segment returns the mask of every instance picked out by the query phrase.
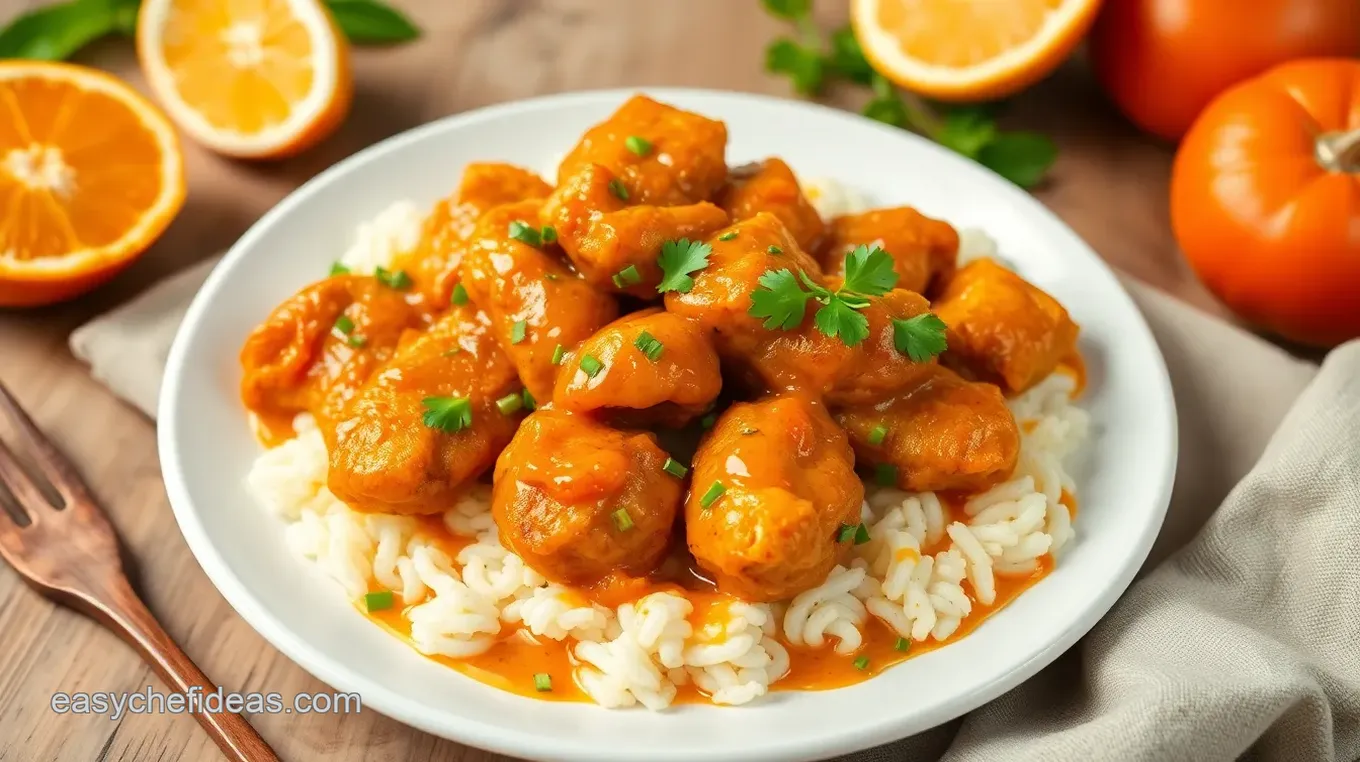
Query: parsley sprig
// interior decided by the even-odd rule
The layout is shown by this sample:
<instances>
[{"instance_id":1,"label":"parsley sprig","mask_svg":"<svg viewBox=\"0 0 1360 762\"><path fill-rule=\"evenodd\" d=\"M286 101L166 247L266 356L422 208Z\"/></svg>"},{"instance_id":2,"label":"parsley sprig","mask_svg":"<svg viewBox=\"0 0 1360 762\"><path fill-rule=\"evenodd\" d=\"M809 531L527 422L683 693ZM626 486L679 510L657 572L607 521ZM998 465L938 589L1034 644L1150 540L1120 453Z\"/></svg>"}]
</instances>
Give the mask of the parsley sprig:
<instances>
[{"instance_id":1,"label":"parsley sprig","mask_svg":"<svg viewBox=\"0 0 1360 762\"><path fill-rule=\"evenodd\" d=\"M871 88L872 96L861 111L864 116L891 125L912 130L988 167L1019 186L1028 188L1039 184L1056 158L1056 147L1045 135L1023 131L1000 131L990 108L974 106L951 107L933 106L916 95L898 90L890 81L875 71L866 59L852 28L848 24L831 32L828 45L811 16L811 0L761 0L767 12L794 25L798 38L779 37L766 47L766 70L789 78L797 93L810 97L819 96L827 82L836 78Z\"/></svg>"},{"instance_id":2,"label":"parsley sprig","mask_svg":"<svg viewBox=\"0 0 1360 762\"><path fill-rule=\"evenodd\" d=\"M693 288L694 282L692 274L707 266L712 249L709 245L701 241L685 239L667 241L663 243L658 259L658 264L663 272L663 278L657 286L657 293L672 291L687 293Z\"/></svg>"},{"instance_id":3,"label":"parsley sprig","mask_svg":"<svg viewBox=\"0 0 1360 762\"><path fill-rule=\"evenodd\" d=\"M845 256L845 280L835 292L815 282L801 270L796 275L788 269L768 270L758 279L758 287L751 295L750 316L764 319L762 325L769 330L792 330L801 325L805 317L808 301L815 301L820 305L814 315L814 325L826 336L840 339L846 346L855 347L869 336L868 321L862 310L870 304L870 297L882 296L892 290L898 279L890 256L878 248L861 245ZM916 362L925 362L946 349L945 324L936 315L926 313L907 319L892 319L895 348Z\"/></svg>"}]
</instances>

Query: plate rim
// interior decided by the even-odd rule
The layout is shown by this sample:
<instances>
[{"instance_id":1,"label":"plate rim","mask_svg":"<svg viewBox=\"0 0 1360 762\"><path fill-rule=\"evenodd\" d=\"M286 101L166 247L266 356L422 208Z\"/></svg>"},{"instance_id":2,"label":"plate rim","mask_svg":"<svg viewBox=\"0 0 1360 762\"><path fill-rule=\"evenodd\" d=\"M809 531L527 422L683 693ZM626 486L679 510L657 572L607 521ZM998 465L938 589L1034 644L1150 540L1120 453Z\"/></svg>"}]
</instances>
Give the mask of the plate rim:
<instances>
[{"instance_id":1,"label":"plate rim","mask_svg":"<svg viewBox=\"0 0 1360 762\"><path fill-rule=\"evenodd\" d=\"M819 737L815 747L772 738L756 749L747 748L714 756L709 762L768 762L818 759L886 744L951 720L993 700L1032 677L1066 651L1106 616L1142 567L1163 524L1170 501L1178 457L1178 417L1166 360L1144 317L1113 270L1071 227L1034 197L991 172L922 137L826 105L759 94L715 89L642 86L574 91L504 102L446 116L388 137L346 157L308 180L271 207L231 246L196 293L176 333L168 353L157 408L157 447L167 494L178 527L199 566L237 614L264 639L315 678L336 690L360 692L364 706L402 723L458 743L513 756L579 762L634 762L628 752L561 738L542 738L529 730L512 736L484 722L447 712L425 709L380 682L372 681L319 652L267 611L226 563L198 516L184 479L181 458L174 441L181 373L189 334L202 319L225 276L272 226L311 196L360 166L437 133L527 112L624 100L638 92L662 100L696 98L724 99L814 110L918 144L916 148L946 155L965 173L979 175L978 181L999 184L1023 213L1037 216L1065 231L1113 281L1129 312L1153 349L1158 398L1165 400L1166 456L1157 475L1162 487L1127 564L1101 594L1083 606L1083 612L1044 648L987 681L977 690L910 715L888 717L859 732L829 732ZM668 749L655 749L655 762L679 762L688 758Z\"/></svg>"}]
</instances>

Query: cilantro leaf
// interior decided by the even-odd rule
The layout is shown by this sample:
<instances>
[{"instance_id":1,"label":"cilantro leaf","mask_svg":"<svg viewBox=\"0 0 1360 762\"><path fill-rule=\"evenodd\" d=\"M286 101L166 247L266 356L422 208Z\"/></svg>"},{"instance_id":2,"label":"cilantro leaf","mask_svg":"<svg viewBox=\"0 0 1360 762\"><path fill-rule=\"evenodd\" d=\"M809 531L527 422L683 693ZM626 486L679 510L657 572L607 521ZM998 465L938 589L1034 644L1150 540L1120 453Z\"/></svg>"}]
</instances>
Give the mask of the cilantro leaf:
<instances>
[{"instance_id":1,"label":"cilantro leaf","mask_svg":"<svg viewBox=\"0 0 1360 762\"><path fill-rule=\"evenodd\" d=\"M798 93L809 96L816 95L822 89L825 67L823 57L817 50L804 46L788 38L781 37L772 42L766 49L765 68L770 73L787 75Z\"/></svg>"},{"instance_id":2,"label":"cilantro leaf","mask_svg":"<svg viewBox=\"0 0 1360 762\"><path fill-rule=\"evenodd\" d=\"M701 270L708 265L708 258L712 250L709 245L701 241L685 239L667 241L663 243L658 259L658 264L663 272L662 281L656 286L658 294L673 291L688 293L693 287L694 281L690 274Z\"/></svg>"},{"instance_id":3,"label":"cilantro leaf","mask_svg":"<svg viewBox=\"0 0 1360 762\"><path fill-rule=\"evenodd\" d=\"M453 397L426 397L421 401L425 411L421 420L427 427L449 433L453 433L472 426L472 411L470 402L467 398Z\"/></svg>"},{"instance_id":4,"label":"cilantro leaf","mask_svg":"<svg viewBox=\"0 0 1360 762\"><path fill-rule=\"evenodd\" d=\"M772 15L786 20L795 21L808 15L811 10L812 0L762 0L762 4L766 11Z\"/></svg>"},{"instance_id":5,"label":"cilantro leaf","mask_svg":"<svg viewBox=\"0 0 1360 762\"><path fill-rule=\"evenodd\" d=\"M843 290L869 296L880 296L893 289L898 280L898 275L893 268L894 262L891 256L876 246L872 248L860 244L845 259Z\"/></svg>"},{"instance_id":6,"label":"cilantro leaf","mask_svg":"<svg viewBox=\"0 0 1360 762\"><path fill-rule=\"evenodd\" d=\"M839 337L846 346L854 347L868 337L868 322L866 317L850 304L835 295L814 316L816 326L823 334L833 338Z\"/></svg>"},{"instance_id":7,"label":"cilantro leaf","mask_svg":"<svg viewBox=\"0 0 1360 762\"><path fill-rule=\"evenodd\" d=\"M1040 182L1056 158L1057 150L1053 142L1045 136L1034 132L1010 132L997 135L979 150L976 160L1022 188L1031 188Z\"/></svg>"},{"instance_id":8,"label":"cilantro leaf","mask_svg":"<svg viewBox=\"0 0 1360 762\"><path fill-rule=\"evenodd\" d=\"M767 329L791 330L801 324L805 315L807 301L812 297L811 293L803 290L794 274L787 269L765 271L758 280L759 287L751 293L752 304L748 311L751 316L764 319L763 326Z\"/></svg>"},{"instance_id":9,"label":"cilantro leaf","mask_svg":"<svg viewBox=\"0 0 1360 762\"><path fill-rule=\"evenodd\" d=\"M828 57L827 64L831 72L860 85L871 85L875 72L865 57L851 25L847 24L832 32L830 39L831 43L831 52Z\"/></svg>"},{"instance_id":10,"label":"cilantro leaf","mask_svg":"<svg viewBox=\"0 0 1360 762\"><path fill-rule=\"evenodd\" d=\"M950 110L944 117L940 129L934 136L935 140L944 146L968 158L976 159L983 148L993 141L997 135L996 125L990 116L984 110L973 107L963 108L957 107Z\"/></svg>"},{"instance_id":11,"label":"cilantro leaf","mask_svg":"<svg viewBox=\"0 0 1360 762\"><path fill-rule=\"evenodd\" d=\"M339 28L351 42L359 44L379 44L403 42L415 39L420 35L418 28L400 11L376 0L326 0L326 4Z\"/></svg>"},{"instance_id":12,"label":"cilantro leaf","mask_svg":"<svg viewBox=\"0 0 1360 762\"><path fill-rule=\"evenodd\" d=\"M894 337L894 344L897 350L916 362L925 362L947 349L946 324L934 314L927 312L908 319L893 319Z\"/></svg>"}]
</instances>

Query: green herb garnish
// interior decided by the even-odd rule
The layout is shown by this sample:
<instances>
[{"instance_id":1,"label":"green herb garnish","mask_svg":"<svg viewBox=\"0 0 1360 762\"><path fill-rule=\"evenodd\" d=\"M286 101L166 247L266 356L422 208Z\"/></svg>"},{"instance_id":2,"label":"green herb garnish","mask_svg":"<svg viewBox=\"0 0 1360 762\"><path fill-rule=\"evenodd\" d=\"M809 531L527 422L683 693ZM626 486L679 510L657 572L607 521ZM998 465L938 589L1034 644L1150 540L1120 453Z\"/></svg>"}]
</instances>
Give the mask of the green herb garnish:
<instances>
[{"instance_id":1,"label":"green herb garnish","mask_svg":"<svg viewBox=\"0 0 1360 762\"><path fill-rule=\"evenodd\" d=\"M533 677L535 688L538 692L550 692L552 689L551 675L544 673L536 673Z\"/></svg>"},{"instance_id":2,"label":"green herb garnish","mask_svg":"<svg viewBox=\"0 0 1360 762\"><path fill-rule=\"evenodd\" d=\"M603 368L602 363L596 358L588 354L583 356L580 362L580 369L590 378L594 378Z\"/></svg>"},{"instance_id":3,"label":"green herb garnish","mask_svg":"<svg viewBox=\"0 0 1360 762\"><path fill-rule=\"evenodd\" d=\"M856 669L863 671L869 667L870 661L869 657L865 656L861 656L854 660L853 664Z\"/></svg>"},{"instance_id":4,"label":"green herb garnish","mask_svg":"<svg viewBox=\"0 0 1360 762\"><path fill-rule=\"evenodd\" d=\"M703 508L707 509L725 493L726 487L719 481L714 481L701 498L700 503Z\"/></svg>"},{"instance_id":5,"label":"green herb garnish","mask_svg":"<svg viewBox=\"0 0 1360 762\"><path fill-rule=\"evenodd\" d=\"M895 642L894 647L895 650L901 652L906 652L909 648L909 641L904 637L898 637Z\"/></svg>"},{"instance_id":6,"label":"green herb garnish","mask_svg":"<svg viewBox=\"0 0 1360 762\"><path fill-rule=\"evenodd\" d=\"M779 255L783 253L783 249L778 246L773 244L767 247L767 252L774 255Z\"/></svg>"},{"instance_id":7,"label":"green herb garnish","mask_svg":"<svg viewBox=\"0 0 1360 762\"><path fill-rule=\"evenodd\" d=\"M529 225L525 221L516 220L509 223L508 230L508 236L512 239L519 241L523 244L537 248L543 244L542 235L540 230Z\"/></svg>"},{"instance_id":8,"label":"green herb garnish","mask_svg":"<svg viewBox=\"0 0 1360 762\"><path fill-rule=\"evenodd\" d=\"M336 262L331 265L329 273L330 276L336 276L338 275L349 274L351 271L349 267L340 262Z\"/></svg>"},{"instance_id":9,"label":"green herb garnish","mask_svg":"<svg viewBox=\"0 0 1360 762\"><path fill-rule=\"evenodd\" d=\"M522 391L523 404L525 411L533 412L536 408L536 400L526 386Z\"/></svg>"},{"instance_id":10,"label":"green herb garnish","mask_svg":"<svg viewBox=\"0 0 1360 762\"><path fill-rule=\"evenodd\" d=\"M836 538L836 542L849 542L854 539L857 527L856 525L845 524L841 524L837 531Z\"/></svg>"},{"instance_id":11,"label":"green herb garnish","mask_svg":"<svg viewBox=\"0 0 1360 762\"><path fill-rule=\"evenodd\" d=\"M381 267L376 267L374 276L377 280L387 286L396 290L405 290L411 287L412 281L409 275L403 270L389 271Z\"/></svg>"},{"instance_id":12,"label":"green herb garnish","mask_svg":"<svg viewBox=\"0 0 1360 762\"><path fill-rule=\"evenodd\" d=\"M663 277L657 288L658 293L673 291L688 293L694 285L692 274L707 267L712 249L707 243L685 239L678 239L664 242L658 258L658 264L663 272Z\"/></svg>"},{"instance_id":13,"label":"green herb garnish","mask_svg":"<svg viewBox=\"0 0 1360 762\"><path fill-rule=\"evenodd\" d=\"M703 416L700 420L700 427L706 430L710 429L715 425L717 416L711 413Z\"/></svg>"},{"instance_id":14,"label":"green herb garnish","mask_svg":"<svg viewBox=\"0 0 1360 762\"><path fill-rule=\"evenodd\" d=\"M882 425L877 425L872 429L867 438L868 444L876 446L881 445L885 439L889 429Z\"/></svg>"},{"instance_id":15,"label":"green herb garnish","mask_svg":"<svg viewBox=\"0 0 1360 762\"><path fill-rule=\"evenodd\" d=\"M735 239L738 235L736 231L728 231L718 236L718 241L730 241Z\"/></svg>"},{"instance_id":16,"label":"green herb garnish","mask_svg":"<svg viewBox=\"0 0 1360 762\"><path fill-rule=\"evenodd\" d=\"M557 344L554 349L551 359L551 364L556 366L561 365L565 354L565 349L563 345Z\"/></svg>"},{"instance_id":17,"label":"green herb garnish","mask_svg":"<svg viewBox=\"0 0 1360 762\"><path fill-rule=\"evenodd\" d=\"M451 397L428 397L421 400L425 411L421 420L427 427L449 433L455 433L472 425L472 411L470 402L467 398Z\"/></svg>"},{"instance_id":18,"label":"green herb garnish","mask_svg":"<svg viewBox=\"0 0 1360 762\"><path fill-rule=\"evenodd\" d=\"M347 335L351 334L355 327L353 320L347 316L342 314L336 320L333 327L342 334Z\"/></svg>"},{"instance_id":19,"label":"green herb garnish","mask_svg":"<svg viewBox=\"0 0 1360 762\"><path fill-rule=\"evenodd\" d=\"M653 145L651 142L637 135L630 135L625 140L625 147L631 152L640 157L645 157L652 151Z\"/></svg>"},{"instance_id":20,"label":"green herb garnish","mask_svg":"<svg viewBox=\"0 0 1360 762\"><path fill-rule=\"evenodd\" d=\"M866 525L860 522L855 528L854 536L853 537L855 545L860 545L868 543L871 538L870 533Z\"/></svg>"},{"instance_id":21,"label":"green herb garnish","mask_svg":"<svg viewBox=\"0 0 1360 762\"><path fill-rule=\"evenodd\" d=\"M455 285L451 293L450 301L454 305L460 306L468 304L469 296L463 284L460 283Z\"/></svg>"},{"instance_id":22,"label":"green herb garnish","mask_svg":"<svg viewBox=\"0 0 1360 762\"><path fill-rule=\"evenodd\" d=\"M520 410L523 406L524 401L522 395L518 393L513 393L504 396L496 401L497 409L504 415L512 415Z\"/></svg>"},{"instance_id":23,"label":"green herb garnish","mask_svg":"<svg viewBox=\"0 0 1360 762\"><path fill-rule=\"evenodd\" d=\"M630 197L629 192L620 179L614 178L608 184L608 188L611 193L620 200L624 201L628 201Z\"/></svg>"},{"instance_id":24,"label":"green herb garnish","mask_svg":"<svg viewBox=\"0 0 1360 762\"><path fill-rule=\"evenodd\" d=\"M363 599L367 612L375 612L392 608L394 604L394 595L392 591L383 590L385 591L368 592Z\"/></svg>"},{"instance_id":25,"label":"green herb garnish","mask_svg":"<svg viewBox=\"0 0 1360 762\"><path fill-rule=\"evenodd\" d=\"M898 471L897 467L891 464L883 463L875 465L874 478L877 485L884 486L892 486L896 485L898 478Z\"/></svg>"},{"instance_id":26,"label":"green herb garnish","mask_svg":"<svg viewBox=\"0 0 1360 762\"><path fill-rule=\"evenodd\" d=\"M647 358L653 362L657 361L661 355L664 349L664 345L658 340L653 337L650 333L643 331L634 342L634 346L642 352Z\"/></svg>"},{"instance_id":27,"label":"green herb garnish","mask_svg":"<svg viewBox=\"0 0 1360 762\"><path fill-rule=\"evenodd\" d=\"M641 283L642 277L635 265L631 264L621 270L613 276L613 282L619 289L624 289Z\"/></svg>"},{"instance_id":28,"label":"green herb garnish","mask_svg":"<svg viewBox=\"0 0 1360 762\"><path fill-rule=\"evenodd\" d=\"M616 527L621 531L628 531L634 527L634 522L626 509L621 508L610 515Z\"/></svg>"},{"instance_id":29,"label":"green herb garnish","mask_svg":"<svg viewBox=\"0 0 1360 762\"><path fill-rule=\"evenodd\" d=\"M821 303L814 317L816 328L831 338L839 337L846 346L854 347L868 337L868 320L860 311L869 305L869 297L882 295L892 289L897 280L891 257L880 249L861 245L845 256L845 279L841 286L834 292L814 282L801 270L797 277L789 269L769 270L760 276L757 289L751 294L752 303L747 314L764 319L763 326L768 329L791 330L801 326L809 299Z\"/></svg>"},{"instance_id":30,"label":"green herb garnish","mask_svg":"<svg viewBox=\"0 0 1360 762\"><path fill-rule=\"evenodd\" d=\"M549 225L546 225L541 228L540 237L543 245L550 245L554 243L558 240L557 232L553 226Z\"/></svg>"},{"instance_id":31,"label":"green herb garnish","mask_svg":"<svg viewBox=\"0 0 1360 762\"><path fill-rule=\"evenodd\" d=\"M947 349L946 324L933 313L924 313L907 319L893 319L894 343L897 350L916 362L926 362Z\"/></svg>"},{"instance_id":32,"label":"green herb garnish","mask_svg":"<svg viewBox=\"0 0 1360 762\"><path fill-rule=\"evenodd\" d=\"M519 344L526 338L527 332L527 321L521 320L516 322L512 325L511 338L511 344Z\"/></svg>"},{"instance_id":33,"label":"green herb garnish","mask_svg":"<svg viewBox=\"0 0 1360 762\"><path fill-rule=\"evenodd\" d=\"M351 347L356 348L361 348L365 346L368 340L365 337L357 335L351 335L346 338L346 344Z\"/></svg>"},{"instance_id":34,"label":"green herb garnish","mask_svg":"<svg viewBox=\"0 0 1360 762\"><path fill-rule=\"evenodd\" d=\"M663 464L663 470L667 473L677 478L683 478L688 474L688 468L669 456Z\"/></svg>"}]
</instances>

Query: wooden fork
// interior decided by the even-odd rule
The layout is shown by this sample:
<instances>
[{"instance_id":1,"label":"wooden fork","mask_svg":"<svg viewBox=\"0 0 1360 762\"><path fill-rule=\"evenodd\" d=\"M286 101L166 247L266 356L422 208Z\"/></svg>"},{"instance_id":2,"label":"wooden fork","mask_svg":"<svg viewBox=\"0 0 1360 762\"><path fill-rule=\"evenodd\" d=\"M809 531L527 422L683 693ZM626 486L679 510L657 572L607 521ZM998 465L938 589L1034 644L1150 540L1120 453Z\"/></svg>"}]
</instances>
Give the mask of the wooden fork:
<instances>
[{"instance_id":1,"label":"wooden fork","mask_svg":"<svg viewBox=\"0 0 1360 762\"><path fill-rule=\"evenodd\" d=\"M81 482L74 468L41 433L4 385L0 383L0 416L7 417L28 449L31 458L58 494L55 506L22 468L13 452L0 439L0 482L15 496L24 517L12 517L0 508L0 553L37 592L88 615L129 643L176 693L188 694L191 687L200 687L206 696L217 688L170 638L134 591L124 571L116 534ZM276 755L240 714L205 712L200 701L195 717L229 759L238 762L279 762Z\"/></svg>"}]
</instances>

